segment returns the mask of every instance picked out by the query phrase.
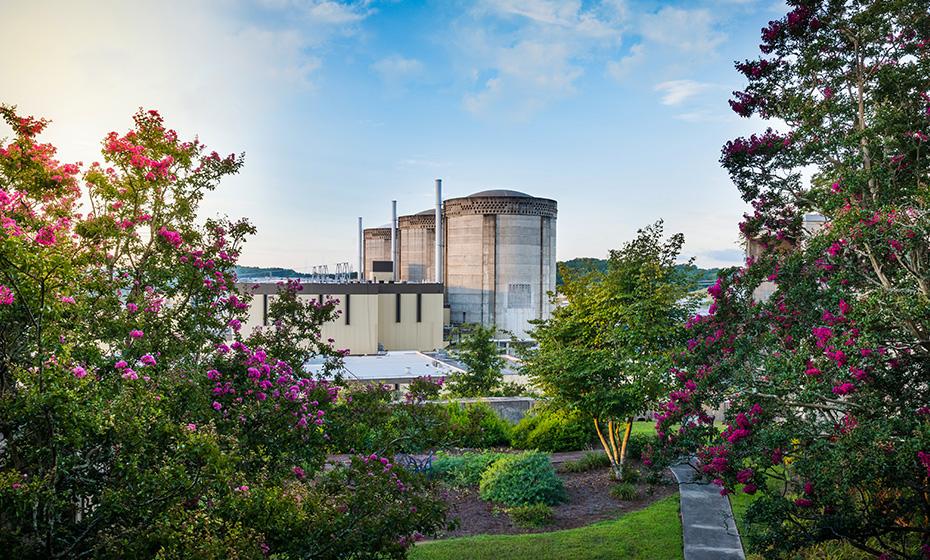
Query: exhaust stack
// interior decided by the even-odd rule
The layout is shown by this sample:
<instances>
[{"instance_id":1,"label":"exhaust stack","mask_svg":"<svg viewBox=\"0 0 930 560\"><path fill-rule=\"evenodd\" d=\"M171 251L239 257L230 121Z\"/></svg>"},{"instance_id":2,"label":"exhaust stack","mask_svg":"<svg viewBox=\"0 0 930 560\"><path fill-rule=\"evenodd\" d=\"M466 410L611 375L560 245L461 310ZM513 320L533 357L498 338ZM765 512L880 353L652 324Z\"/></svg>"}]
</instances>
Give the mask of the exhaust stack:
<instances>
[{"instance_id":1,"label":"exhaust stack","mask_svg":"<svg viewBox=\"0 0 930 560\"><path fill-rule=\"evenodd\" d=\"M364 241L363 220L361 216L358 219L358 271L357 280L360 282L364 281Z\"/></svg>"},{"instance_id":2,"label":"exhaust stack","mask_svg":"<svg viewBox=\"0 0 930 560\"><path fill-rule=\"evenodd\" d=\"M443 283L443 234L442 211L442 179L435 179L435 186L436 205L435 212L435 250L434 261L435 283Z\"/></svg>"},{"instance_id":3,"label":"exhaust stack","mask_svg":"<svg viewBox=\"0 0 930 560\"><path fill-rule=\"evenodd\" d=\"M394 282L398 281L399 277L397 268L398 264L397 251L398 247L397 240L397 201L392 199L391 241L391 251L392 273L392 278Z\"/></svg>"}]
</instances>

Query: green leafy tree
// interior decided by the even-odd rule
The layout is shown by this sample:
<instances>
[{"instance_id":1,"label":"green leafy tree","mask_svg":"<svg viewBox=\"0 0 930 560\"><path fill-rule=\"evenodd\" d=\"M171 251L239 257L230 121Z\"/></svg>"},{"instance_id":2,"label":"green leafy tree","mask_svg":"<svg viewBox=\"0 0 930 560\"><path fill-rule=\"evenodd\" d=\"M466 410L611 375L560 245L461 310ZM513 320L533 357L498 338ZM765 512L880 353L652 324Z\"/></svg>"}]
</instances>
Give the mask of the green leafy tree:
<instances>
[{"instance_id":1,"label":"green leafy tree","mask_svg":"<svg viewBox=\"0 0 930 560\"><path fill-rule=\"evenodd\" d=\"M242 157L208 152L198 140L183 141L155 111L140 111L127 134L110 133L103 141L103 161L85 169L56 161L54 147L36 140L47 122L17 115L13 108L0 105L0 114L16 135L0 147L0 547L7 556L23 558L261 558L273 553L286 558L400 558L418 532L433 532L442 522L442 509L422 477L394 468L389 457L368 456L323 473L326 448L326 418L339 389L323 380L304 378L301 368L309 352L337 360L341 353L317 341L322 323L334 315L333 304L312 309L296 304L297 284L285 286L274 312L275 328L246 338L240 331L250 297L235 290L234 266L246 237L255 231L246 221L198 220L197 209L203 195L241 167Z\"/></svg>"},{"instance_id":2,"label":"green leafy tree","mask_svg":"<svg viewBox=\"0 0 930 560\"><path fill-rule=\"evenodd\" d=\"M593 419L599 438L618 478L622 478L626 451L634 415L649 410L667 385L666 377L673 353L684 340L684 321L694 309L690 296L691 278L675 265L685 238L680 234L663 239L663 225L660 221L638 231L636 238L618 250L611 251L606 273L595 269L584 273L563 270L564 284L558 291L567 298L567 304L556 308L551 318L539 324L531 334L539 346L528 353L523 369L555 404L578 410Z\"/></svg>"},{"instance_id":3,"label":"green leafy tree","mask_svg":"<svg viewBox=\"0 0 930 560\"><path fill-rule=\"evenodd\" d=\"M792 0L787 14L762 30L761 57L736 64L749 83L730 103L740 116L760 115L783 125L724 145L721 161L752 211L739 226L751 250L746 266L725 271L709 291L715 302L707 315L691 319L688 351L675 366L679 385L670 395L658 424L659 434L671 455L697 449L704 472L722 486L722 491L758 494L747 513L749 545L769 557L791 556L798 547L839 538L867 553L882 558L926 558L930 553L930 228L928 180L930 129L930 13L926 2L883 0L858 1ZM729 404L726 430L711 430L703 407ZM803 227L806 213L819 213L826 222L821 228Z\"/></svg>"},{"instance_id":4,"label":"green leafy tree","mask_svg":"<svg viewBox=\"0 0 930 560\"><path fill-rule=\"evenodd\" d=\"M465 366L466 371L449 375L447 386L452 395L462 397L473 397L490 396L503 385L502 369L505 363L494 338L496 331L493 327L486 327L477 323L459 326L456 333L459 338L452 349L452 355Z\"/></svg>"}]
</instances>

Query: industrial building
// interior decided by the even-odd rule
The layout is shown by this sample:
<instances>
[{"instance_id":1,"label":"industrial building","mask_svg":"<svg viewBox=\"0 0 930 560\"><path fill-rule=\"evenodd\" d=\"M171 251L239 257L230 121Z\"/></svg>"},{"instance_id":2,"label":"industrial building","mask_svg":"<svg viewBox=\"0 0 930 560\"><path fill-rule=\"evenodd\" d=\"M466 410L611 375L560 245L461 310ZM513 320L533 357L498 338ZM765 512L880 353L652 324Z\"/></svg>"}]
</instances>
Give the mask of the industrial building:
<instances>
[{"instance_id":1,"label":"industrial building","mask_svg":"<svg viewBox=\"0 0 930 560\"><path fill-rule=\"evenodd\" d=\"M337 308L340 314L336 319L323 325L321 335L323 339L334 338L337 349L348 348L353 355L376 354L380 352L400 350L419 351L433 351L443 347L444 304L442 286L435 283L406 284L402 283L322 282L318 283L304 283L299 298L304 300L313 299L322 302L331 299L338 300ZM269 326L268 308L281 287L274 280L260 283L245 283L237 285L238 290L253 294L247 321L243 326L244 332L249 333L255 328Z\"/></svg>"},{"instance_id":2,"label":"industrial building","mask_svg":"<svg viewBox=\"0 0 930 560\"><path fill-rule=\"evenodd\" d=\"M513 335L526 339L532 320L549 318L552 308L548 294L556 290L556 201L537 197L513 190L486 190L464 197L442 200L441 181L436 180L436 209L397 217L395 200L392 209L392 224L363 230L359 219L359 265L366 280L414 283L429 281L440 283L445 287L445 303L452 324L475 323L496 327L502 339Z\"/></svg>"}]
</instances>

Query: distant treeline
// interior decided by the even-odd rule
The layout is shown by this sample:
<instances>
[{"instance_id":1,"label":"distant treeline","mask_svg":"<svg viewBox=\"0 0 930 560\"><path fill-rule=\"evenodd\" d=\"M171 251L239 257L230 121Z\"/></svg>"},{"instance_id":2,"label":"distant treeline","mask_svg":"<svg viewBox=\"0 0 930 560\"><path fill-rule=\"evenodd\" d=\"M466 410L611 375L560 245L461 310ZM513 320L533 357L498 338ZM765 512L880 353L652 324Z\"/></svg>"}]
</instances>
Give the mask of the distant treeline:
<instances>
[{"instance_id":1,"label":"distant treeline","mask_svg":"<svg viewBox=\"0 0 930 560\"><path fill-rule=\"evenodd\" d=\"M602 272L606 272L608 260L588 257L580 257L565 261L558 261L557 285L563 285L563 280L561 274L561 270L563 266L570 270L579 272L596 270ZM718 274L719 268L704 269L691 265L687 265L681 264L676 267L687 272L693 276L698 284L702 286L708 286L713 284L716 280Z\"/></svg>"},{"instance_id":2,"label":"distant treeline","mask_svg":"<svg viewBox=\"0 0 930 560\"><path fill-rule=\"evenodd\" d=\"M274 277L275 278L302 278L311 276L311 274L303 273L299 273L292 269L286 268L272 267L236 266L236 275L241 279Z\"/></svg>"}]
</instances>

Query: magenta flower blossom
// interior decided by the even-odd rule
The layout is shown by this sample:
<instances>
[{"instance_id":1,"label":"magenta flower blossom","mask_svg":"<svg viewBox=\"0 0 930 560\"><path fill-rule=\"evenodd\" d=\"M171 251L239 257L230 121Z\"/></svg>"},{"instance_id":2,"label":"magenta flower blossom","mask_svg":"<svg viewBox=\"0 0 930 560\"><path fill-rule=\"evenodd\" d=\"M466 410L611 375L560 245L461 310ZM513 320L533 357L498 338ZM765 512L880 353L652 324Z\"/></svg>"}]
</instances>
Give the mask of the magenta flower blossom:
<instances>
[{"instance_id":1,"label":"magenta flower blossom","mask_svg":"<svg viewBox=\"0 0 930 560\"><path fill-rule=\"evenodd\" d=\"M126 304L126 308L130 313L134 313L138 311L138 305L134 303L130 302Z\"/></svg>"},{"instance_id":2,"label":"magenta flower blossom","mask_svg":"<svg viewBox=\"0 0 930 560\"><path fill-rule=\"evenodd\" d=\"M0 285L0 305L11 305L14 300L14 294L9 288L4 285Z\"/></svg>"},{"instance_id":3,"label":"magenta flower blossom","mask_svg":"<svg viewBox=\"0 0 930 560\"><path fill-rule=\"evenodd\" d=\"M305 475L305 471L299 466L295 466L291 469L296 477L297 478L301 480L304 479Z\"/></svg>"},{"instance_id":4,"label":"magenta flower blossom","mask_svg":"<svg viewBox=\"0 0 930 560\"><path fill-rule=\"evenodd\" d=\"M216 401L215 400L212 404L212 407L217 411L221 410L223 408L222 404Z\"/></svg>"},{"instance_id":5,"label":"magenta flower blossom","mask_svg":"<svg viewBox=\"0 0 930 560\"><path fill-rule=\"evenodd\" d=\"M188 423L186 427L189 431L193 432L197 430L197 425L193 423Z\"/></svg>"},{"instance_id":6,"label":"magenta flower blossom","mask_svg":"<svg viewBox=\"0 0 930 560\"><path fill-rule=\"evenodd\" d=\"M130 331L129 336L133 339L139 339L143 337L144 336L144 332L140 330L136 329L134 329Z\"/></svg>"},{"instance_id":7,"label":"magenta flower blossom","mask_svg":"<svg viewBox=\"0 0 930 560\"><path fill-rule=\"evenodd\" d=\"M179 232L169 230L163 226L159 231L158 234L160 236L168 243L178 249L183 242L183 240Z\"/></svg>"},{"instance_id":8,"label":"magenta flower blossom","mask_svg":"<svg viewBox=\"0 0 930 560\"><path fill-rule=\"evenodd\" d=\"M62 303L75 304L76 302L74 298L70 296L63 296L59 299Z\"/></svg>"},{"instance_id":9,"label":"magenta flower blossom","mask_svg":"<svg viewBox=\"0 0 930 560\"><path fill-rule=\"evenodd\" d=\"M56 243L57 240L55 234L54 229L49 226L43 226L37 233L35 238L35 242L41 245L46 246L50 246Z\"/></svg>"},{"instance_id":10,"label":"magenta flower blossom","mask_svg":"<svg viewBox=\"0 0 930 560\"><path fill-rule=\"evenodd\" d=\"M72 370L73 376L79 379L84 378L87 374L86 369L80 366L75 366Z\"/></svg>"},{"instance_id":11,"label":"magenta flower blossom","mask_svg":"<svg viewBox=\"0 0 930 560\"><path fill-rule=\"evenodd\" d=\"M758 489L757 485L750 483L743 485L743 492L750 495L755 494Z\"/></svg>"},{"instance_id":12,"label":"magenta flower blossom","mask_svg":"<svg viewBox=\"0 0 930 560\"><path fill-rule=\"evenodd\" d=\"M155 358L150 354L145 354L140 358L140 362L144 365L149 366L155 366L157 362Z\"/></svg>"},{"instance_id":13,"label":"magenta flower blossom","mask_svg":"<svg viewBox=\"0 0 930 560\"><path fill-rule=\"evenodd\" d=\"M121 375L123 379L130 380L137 380L139 377L137 373L132 369L126 367Z\"/></svg>"},{"instance_id":14,"label":"magenta flower blossom","mask_svg":"<svg viewBox=\"0 0 930 560\"><path fill-rule=\"evenodd\" d=\"M854 392L856 388L855 385L850 382L845 382L841 384L833 387L832 392L836 395L845 395Z\"/></svg>"}]
</instances>

